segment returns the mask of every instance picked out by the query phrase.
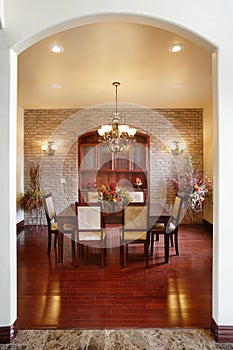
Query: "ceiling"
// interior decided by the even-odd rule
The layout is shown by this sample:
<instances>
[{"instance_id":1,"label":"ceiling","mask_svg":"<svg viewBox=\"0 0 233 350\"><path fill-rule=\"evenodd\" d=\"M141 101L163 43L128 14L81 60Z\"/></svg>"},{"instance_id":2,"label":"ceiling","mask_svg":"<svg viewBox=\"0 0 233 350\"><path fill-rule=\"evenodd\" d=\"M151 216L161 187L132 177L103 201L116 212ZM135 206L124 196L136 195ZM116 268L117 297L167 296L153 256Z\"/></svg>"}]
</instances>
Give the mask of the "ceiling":
<instances>
[{"instance_id":1,"label":"ceiling","mask_svg":"<svg viewBox=\"0 0 233 350\"><path fill-rule=\"evenodd\" d=\"M99 104L113 102L115 98L115 88L111 85L114 80L122 83L118 90L118 101L137 104L151 108L166 108L178 107L183 108L198 107L202 108L210 103L212 94L211 59L211 52L191 41L174 33L150 26L140 24L120 22L106 22L81 26L55 34L35 44L19 55L18 105L24 108L82 108L89 107ZM59 44L64 48L64 52L56 54L49 51L48 46L54 43ZM180 43L184 45L184 49L177 53L171 53L168 48L175 43ZM51 88L50 84L60 84L61 88Z\"/></svg>"}]
</instances>

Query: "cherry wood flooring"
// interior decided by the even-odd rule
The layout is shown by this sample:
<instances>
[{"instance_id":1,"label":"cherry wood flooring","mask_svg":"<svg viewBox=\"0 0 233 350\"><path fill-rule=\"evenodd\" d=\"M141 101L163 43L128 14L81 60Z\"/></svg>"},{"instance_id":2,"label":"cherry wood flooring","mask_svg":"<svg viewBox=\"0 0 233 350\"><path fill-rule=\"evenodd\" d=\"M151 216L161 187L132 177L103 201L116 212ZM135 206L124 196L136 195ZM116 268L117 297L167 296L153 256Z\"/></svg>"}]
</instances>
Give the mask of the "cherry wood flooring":
<instances>
[{"instance_id":1,"label":"cherry wood flooring","mask_svg":"<svg viewBox=\"0 0 233 350\"><path fill-rule=\"evenodd\" d=\"M146 270L142 247L130 245L125 269L121 270L119 247L108 248L106 260L107 264L105 268L101 268L98 251L93 248L89 248L88 253L84 255L80 269L76 269L72 261L70 239L65 237L64 242L64 264L57 263L57 253L52 247L50 256L47 256L47 226L42 226L37 229L33 226L27 226L17 235L18 253L18 316L20 329L96 329L178 327L201 328L210 328L212 296L212 235L203 225L179 225L179 243L180 255L176 257L173 247L170 252L170 259L168 264L164 264L162 237L160 242L155 242L154 257L149 259L149 269Z\"/></svg>"}]
</instances>

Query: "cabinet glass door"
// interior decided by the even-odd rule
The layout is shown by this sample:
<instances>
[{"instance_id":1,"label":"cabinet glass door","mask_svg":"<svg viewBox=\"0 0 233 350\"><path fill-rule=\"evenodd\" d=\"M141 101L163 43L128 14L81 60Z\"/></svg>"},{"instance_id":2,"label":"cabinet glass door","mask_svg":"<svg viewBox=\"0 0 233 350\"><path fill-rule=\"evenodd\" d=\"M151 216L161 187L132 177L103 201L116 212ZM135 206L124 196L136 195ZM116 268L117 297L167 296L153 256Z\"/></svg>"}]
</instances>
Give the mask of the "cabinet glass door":
<instances>
[{"instance_id":1,"label":"cabinet glass door","mask_svg":"<svg viewBox=\"0 0 233 350\"><path fill-rule=\"evenodd\" d=\"M129 163L130 157L130 152L129 150L125 150L127 151L119 152L119 153L115 155L115 168L116 170L120 169L129 170L130 168L130 161Z\"/></svg>"},{"instance_id":2,"label":"cabinet glass door","mask_svg":"<svg viewBox=\"0 0 233 350\"><path fill-rule=\"evenodd\" d=\"M107 150L105 145L101 144L99 144L98 147L98 158L97 162L98 170L101 169L112 169L112 161L113 153L108 150Z\"/></svg>"},{"instance_id":3,"label":"cabinet glass door","mask_svg":"<svg viewBox=\"0 0 233 350\"><path fill-rule=\"evenodd\" d=\"M82 145L82 149L81 147L82 153L81 158L82 160L80 166L81 169L92 169L94 170L96 166L95 161L96 157L95 156L95 146L86 145Z\"/></svg>"},{"instance_id":4,"label":"cabinet glass door","mask_svg":"<svg viewBox=\"0 0 233 350\"><path fill-rule=\"evenodd\" d=\"M132 152L133 152L132 157L132 169L147 169L147 147L143 145L137 144L138 145L134 145Z\"/></svg>"}]
</instances>

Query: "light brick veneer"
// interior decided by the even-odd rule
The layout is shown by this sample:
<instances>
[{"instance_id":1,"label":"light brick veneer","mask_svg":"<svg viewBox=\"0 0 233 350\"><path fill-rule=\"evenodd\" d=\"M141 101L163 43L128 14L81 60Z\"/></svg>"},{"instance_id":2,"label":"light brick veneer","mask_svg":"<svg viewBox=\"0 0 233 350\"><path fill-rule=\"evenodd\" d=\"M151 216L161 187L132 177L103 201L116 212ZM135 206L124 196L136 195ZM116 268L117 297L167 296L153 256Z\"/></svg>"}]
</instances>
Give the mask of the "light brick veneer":
<instances>
[{"instance_id":1,"label":"light brick veneer","mask_svg":"<svg viewBox=\"0 0 233 350\"><path fill-rule=\"evenodd\" d=\"M97 127L101 124L106 123L114 111L113 103L95 108L83 110L73 109L28 109L24 111L25 118L24 122L25 130L25 192L29 187L29 169L32 164L40 163L41 169L41 185L44 192L52 191L57 211L62 210L67 204L75 201L78 197L78 148L77 144L78 136ZM201 172L203 168L203 109L150 109L120 103L119 108L121 115L125 115L126 122L135 126L142 131L150 134L150 201L165 201L172 203L175 195L170 179L190 169L190 155L192 159L193 167ZM169 147L174 140L182 140L186 147L184 155L176 157L172 156ZM40 147L42 143L46 143L49 139L55 142L57 149L54 157L44 157ZM184 218L182 222L202 221L202 215L193 215L193 219L188 213ZM26 212L25 217L25 224L30 223L30 217ZM64 185L60 183L61 178L66 180ZM42 216L42 222L46 222Z\"/></svg>"}]
</instances>

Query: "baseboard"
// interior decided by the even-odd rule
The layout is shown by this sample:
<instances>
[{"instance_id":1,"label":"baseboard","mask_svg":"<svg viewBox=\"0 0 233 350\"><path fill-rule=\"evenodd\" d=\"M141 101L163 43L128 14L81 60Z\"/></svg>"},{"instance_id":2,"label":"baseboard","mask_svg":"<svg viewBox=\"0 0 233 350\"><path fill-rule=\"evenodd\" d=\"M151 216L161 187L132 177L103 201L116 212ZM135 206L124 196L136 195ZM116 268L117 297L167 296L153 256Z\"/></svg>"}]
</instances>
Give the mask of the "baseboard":
<instances>
[{"instance_id":1,"label":"baseboard","mask_svg":"<svg viewBox=\"0 0 233 350\"><path fill-rule=\"evenodd\" d=\"M0 344L8 344L12 343L15 339L18 332L19 327L18 320L17 318L13 325L2 327L0 325Z\"/></svg>"},{"instance_id":2,"label":"baseboard","mask_svg":"<svg viewBox=\"0 0 233 350\"><path fill-rule=\"evenodd\" d=\"M18 223L17 224L17 233L21 231L24 227L24 220L23 220Z\"/></svg>"},{"instance_id":3,"label":"baseboard","mask_svg":"<svg viewBox=\"0 0 233 350\"><path fill-rule=\"evenodd\" d=\"M212 232L213 234L213 224L204 219L203 220L203 224L207 227L211 234Z\"/></svg>"},{"instance_id":4,"label":"baseboard","mask_svg":"<svg viewBox=\"0 0 233 350\"><path fill-rule=\"evenodd\" d=\"M233 343L233 326L218 326L212 317L211 326L211 330L214 337L215 341L222 343Z\"/></svg>"}]
</instances>

